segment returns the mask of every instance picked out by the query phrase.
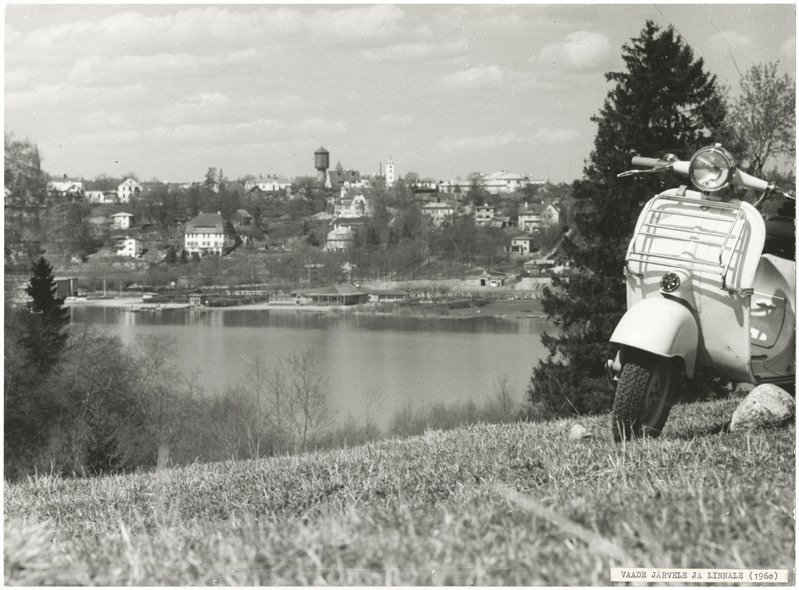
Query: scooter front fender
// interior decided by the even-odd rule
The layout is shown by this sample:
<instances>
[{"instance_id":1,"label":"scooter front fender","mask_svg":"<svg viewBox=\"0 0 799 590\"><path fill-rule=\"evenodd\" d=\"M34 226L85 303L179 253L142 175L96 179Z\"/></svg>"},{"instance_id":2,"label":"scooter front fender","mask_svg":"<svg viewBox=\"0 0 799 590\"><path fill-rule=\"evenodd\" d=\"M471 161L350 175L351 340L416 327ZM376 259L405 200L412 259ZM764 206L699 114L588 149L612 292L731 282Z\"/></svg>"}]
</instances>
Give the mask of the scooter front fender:
<instances>
[{"instance_id":1,"label":"scooter front fender","mask_svg":"<svg viewBox=\"0 0 799 590\"><path fill-rule=\"evenodd\" d=\"M624 315L611 336L610 342L646 351L656 355L670 358L679 357L684 361L686 374L689 378L693 377L697 353L699 333L696 321L689 309L676 301L661 297L652 297L641 300L631 307Z\"/></svg>"}]
</instances>

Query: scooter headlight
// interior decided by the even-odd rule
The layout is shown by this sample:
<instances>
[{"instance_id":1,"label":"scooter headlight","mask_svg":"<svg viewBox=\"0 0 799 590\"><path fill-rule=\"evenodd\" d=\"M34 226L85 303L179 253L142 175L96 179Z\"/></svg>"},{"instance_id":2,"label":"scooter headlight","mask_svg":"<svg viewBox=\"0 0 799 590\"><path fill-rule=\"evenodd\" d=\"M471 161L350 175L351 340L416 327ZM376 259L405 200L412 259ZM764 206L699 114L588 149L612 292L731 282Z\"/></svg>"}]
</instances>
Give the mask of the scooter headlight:
<instances>
[{"instance_id":1,"label":"scooter headlight","mask_svg":"<svg viewBox=\"0 0 799 590\"><path fill-rule=\"evenodd\" d=\"M678 289L681 283L680 277L675 273L669 272L664 274L660 282L660 288L663 292L667 293L671 293Z\"/></svg>"},{"instance_id":2,"label":"scooter headlight","mask_svg":"<svg viewBox=\"0 0 799 590\"><path fill-rule=\"evenodd\" d=\"M715 192L728 186L732 179L736 164L735 160L729 151L718 145L701 148L691 158L689 166L689 175L694 185L703 192Z\"/></svg>"}]
</instances>

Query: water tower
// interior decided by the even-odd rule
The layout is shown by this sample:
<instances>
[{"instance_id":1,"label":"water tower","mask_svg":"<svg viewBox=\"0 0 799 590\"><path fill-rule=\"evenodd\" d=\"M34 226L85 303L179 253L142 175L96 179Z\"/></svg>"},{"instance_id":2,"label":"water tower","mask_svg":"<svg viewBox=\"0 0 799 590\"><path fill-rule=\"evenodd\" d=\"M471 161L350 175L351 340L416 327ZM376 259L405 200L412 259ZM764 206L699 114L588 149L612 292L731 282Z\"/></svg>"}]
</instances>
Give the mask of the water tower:
<instances>
[{"instance_id":1,"label":"water tower","mask_svg":"<svg viewBox=\"0 0 799 590\"><path fill-rule=\"evenodd\" d=\"M321 147L315 151L315 167L318 172L317 177L318 182L322 185L324 185L326 181L326 173L329 166L329 152L323 147Z\"/></svg>"}]
</instances>

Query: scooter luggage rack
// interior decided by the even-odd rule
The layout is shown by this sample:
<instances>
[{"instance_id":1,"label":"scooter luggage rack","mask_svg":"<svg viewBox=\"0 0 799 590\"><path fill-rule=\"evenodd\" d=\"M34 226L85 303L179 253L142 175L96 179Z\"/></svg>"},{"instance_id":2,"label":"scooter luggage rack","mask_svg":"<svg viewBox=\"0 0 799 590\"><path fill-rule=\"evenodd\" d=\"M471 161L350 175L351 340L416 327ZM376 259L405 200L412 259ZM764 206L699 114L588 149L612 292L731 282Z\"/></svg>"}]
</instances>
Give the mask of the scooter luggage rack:
<instances>
[{"instance_id":1,"label":"scooter luggage rack","mask_svg":"<svg viewBox=\"0 0 799 590\"><path fill-rule=\"evenodd\" d=\"M648 203L642 215L642 221L628 248L626 263L626 270L632 275L642 278L644 266L651 265L705 272L718 272L722 282L722 289L732 293L737 291L727 287L727 276L732 259L743 234L745 214L737 204L718 201L708 201L678 196L657 196ZM643 243L649 242L650 246L657 240L685 243L690 242L699 243L717 251L708 251L706 259L691 259L681 256L657 252L635 250L639 240ZM714 222L728 225L713 230L682 226L668 221L682 221L686 219L694 219ZM655 205L665 202L689 204L695 206L656 209ZM641 266L642 273L634 272L630 267L630 262L638 262Z\"/></svg>"}]
</instances>

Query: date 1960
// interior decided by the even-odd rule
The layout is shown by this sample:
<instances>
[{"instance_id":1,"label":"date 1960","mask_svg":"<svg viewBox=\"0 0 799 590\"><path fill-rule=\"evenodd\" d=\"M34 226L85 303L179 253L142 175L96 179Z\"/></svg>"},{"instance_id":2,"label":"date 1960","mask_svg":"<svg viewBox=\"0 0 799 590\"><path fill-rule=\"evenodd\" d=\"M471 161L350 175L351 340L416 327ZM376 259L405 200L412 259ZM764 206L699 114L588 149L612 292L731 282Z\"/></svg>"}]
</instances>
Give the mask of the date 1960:
<instances>
[{"instance_id":1,"label":"date 1960","mask_svg":"<svg viewBox=\"0 0 799 590\"><path fill-rule=\"evenodd\" d=\"M689 568L635 568L613 567L611 571L610 582L672 582L684 584L711 583L742 583L746 584L757 583L789 583L789 570L785 569L711 569Z\"/></svg>"}]
</instances>

